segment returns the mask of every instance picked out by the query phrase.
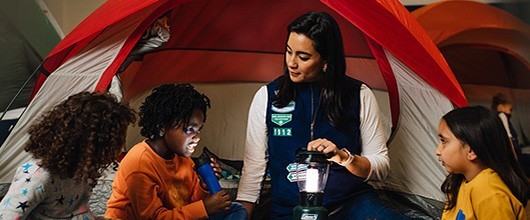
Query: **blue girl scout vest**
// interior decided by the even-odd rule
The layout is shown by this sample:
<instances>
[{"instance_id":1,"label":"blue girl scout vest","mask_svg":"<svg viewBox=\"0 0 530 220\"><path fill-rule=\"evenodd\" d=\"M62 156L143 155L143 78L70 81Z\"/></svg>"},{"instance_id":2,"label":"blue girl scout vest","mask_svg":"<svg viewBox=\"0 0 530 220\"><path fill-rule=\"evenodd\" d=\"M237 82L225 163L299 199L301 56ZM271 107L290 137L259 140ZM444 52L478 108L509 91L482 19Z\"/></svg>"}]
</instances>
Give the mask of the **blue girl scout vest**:
<instances>
[{"instance_id":1,"label":"blue girl scout vest","mask_svg":"<svg viewBox=\"0 0 530 220\"><path fill-rule=\"evenodd\" d=\"M360 90L361 82L350 78L350 82L354 83L354 100L349 111L344 113L354 118L354 123L345 130L339 130L332 126L327 117L323 107L319 105L320 92L317 83L295 83L295 100L285 107L281 108L275 107L272 102L278 90L280 77L267 85L268 99L266 119L268 142L269 169L271 178L271 209L273 219L292 219L292 209L299 204L299 192L297 184L289 174L288 167L296 158L295 151L300 148L305 148L310 141L320 138L325 138L336 144L339 149L346 148L353 154L361 154L360 132L359 128L360 122L359 118L360 110ZM372 188L360 178L352 174L345 168L333 163L330 168L323 201L325 207L330 210L366 190ZM311 127L312 117L314 117L313 134L313 139L311 139Z\"/></svg>"}]
</instances>

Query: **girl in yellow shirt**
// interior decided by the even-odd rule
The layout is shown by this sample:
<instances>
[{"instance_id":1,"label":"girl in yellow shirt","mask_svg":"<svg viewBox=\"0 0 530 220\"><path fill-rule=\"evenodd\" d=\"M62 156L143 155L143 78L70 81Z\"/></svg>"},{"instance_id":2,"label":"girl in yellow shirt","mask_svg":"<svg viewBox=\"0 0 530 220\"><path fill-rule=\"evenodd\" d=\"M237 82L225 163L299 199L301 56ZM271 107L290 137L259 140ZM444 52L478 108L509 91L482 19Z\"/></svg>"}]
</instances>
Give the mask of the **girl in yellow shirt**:
<instances>
[{"instance_id":1,"label":"girl in yellow shirt","mask_svg":"<svg viewBox=\"0 0 530 220\"><path fill-rule=\"evenodd\" d=\"M526 219L524 208L530 196L530 184L516 160L511 147L510 141L499 118L487 108L479 106L462 108L453 110L445 115L440 122L438 131L439 141L435 152L442 164L449 174L440 188L447 196L447 202L441 219L454 219L458 220L469 219Z\"/></svg>"}]
</instances>

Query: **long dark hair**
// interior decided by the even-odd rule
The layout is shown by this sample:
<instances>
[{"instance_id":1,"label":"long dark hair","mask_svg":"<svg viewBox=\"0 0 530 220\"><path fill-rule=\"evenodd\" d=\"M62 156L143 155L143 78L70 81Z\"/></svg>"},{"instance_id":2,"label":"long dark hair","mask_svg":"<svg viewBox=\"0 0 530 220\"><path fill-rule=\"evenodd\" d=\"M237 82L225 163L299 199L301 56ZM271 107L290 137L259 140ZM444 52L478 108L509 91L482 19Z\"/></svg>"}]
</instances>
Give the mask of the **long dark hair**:
<instances>
[{"instance_id":1,"label":"long dark hair","mask_svg":"<svg viewBox=\"0 0 530 220\"><path fill-rule=\"evenodd\" d=\"M328 14L324 12L309 12L297 18L287 26L287 40L292 32L304 35L313 41L315 49L327 63L326 71L320 79L319 84L321 87L320 106L323 106L328 118L333 125L340 128L349 123L351 119L345 119L342 113L351 105L353 86L352 79L346 76L346 63L343 46L342 36L337 22ZM276 107L285 107L291 101L295 99L294 84L290 79L288 69L284 63L284 73L281 77L278 95L273 99Z\"/></svg>"},{"instance_id":2,"label":"long dark hair","mask_svg":"<svg viewBox=\"0 0 530 220\"><path fill-rule=\"evenodd\" d=\"M496 172L518 200L525 206L530 196L530 185L527 178L523 172L514 155L512 149L509 139L499 118L490 110L481 106L475 106L456 109L451 111L442 118L447 124L452 133L463 143L469 145L483 164ZM458 192L460 185L464 179L463 174L449 174L443 183L441 189L447 196L448 200L446 210L454 208L456 204Z\"/></svg>"},{"instance_id":3,"label":"long dark hair","mask_svg":"<svg viewBox=\"0 0 530 220\"><path fill-rule=\"evenodd\" d=\"M504 105L511 104L510 100L507 97L507 96L502 93L497 93L494 97L493 95L491 107L494 111L497 111L497 107L500 105Z\"/></svg>"}]
</instances>

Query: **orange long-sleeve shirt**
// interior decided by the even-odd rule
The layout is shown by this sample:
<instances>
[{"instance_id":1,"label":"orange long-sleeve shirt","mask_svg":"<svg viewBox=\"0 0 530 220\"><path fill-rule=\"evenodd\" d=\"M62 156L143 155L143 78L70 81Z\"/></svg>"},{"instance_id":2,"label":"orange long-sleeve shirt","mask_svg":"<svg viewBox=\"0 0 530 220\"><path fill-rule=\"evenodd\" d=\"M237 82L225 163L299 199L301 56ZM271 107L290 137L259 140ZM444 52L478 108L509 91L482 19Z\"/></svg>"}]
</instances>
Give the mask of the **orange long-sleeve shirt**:
<instances>
[{"instance_id":1,"label":"orange long-sleeve shirt","mask_svg":"<svg viewBox=\"0 0 530 220\"><path fill-rule=\"evenodd\" d=\"M201 188L199 179L196 173L193 169L194 164L192 159L176 155L172 160L163 159L154 152L145 141L143 141L134 146L123 159L117 172L112 185L113 191L111 196L107 204L107 210L104 217L115 219L204 219L208 217L204 204L202 200L208 193Z\"/></svg>"}]
</instances>

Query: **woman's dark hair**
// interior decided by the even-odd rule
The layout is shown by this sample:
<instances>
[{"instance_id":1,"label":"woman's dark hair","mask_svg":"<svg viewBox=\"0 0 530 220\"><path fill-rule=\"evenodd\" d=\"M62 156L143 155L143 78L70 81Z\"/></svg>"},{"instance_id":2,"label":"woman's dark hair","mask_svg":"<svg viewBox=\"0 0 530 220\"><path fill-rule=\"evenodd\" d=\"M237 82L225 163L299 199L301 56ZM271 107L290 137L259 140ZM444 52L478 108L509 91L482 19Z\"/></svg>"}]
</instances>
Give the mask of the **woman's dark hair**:
<instances>
[{"instance_id":1,"label":"woman's dark hair","mask_svg":"<svg viewBox=\"0 0 530 220\"><path fill-rule=\"evenodd\" d=\"M24 149L33 155L33 157L41 162L43 167L47 169L52 175L57 175L61 178L72 178L77 181L92 180L90 184L94 187L97 179L101 176L104 170L112 163L117 166L117 158L125 144L126 133L128 125L135 122L135 112L128 107L118 102L114 96L109 94L99 94L87 92L82 92L69 97L44 115L38 123L31 126L28 132L30 136L29 141Z\"/></svg>"},{"instance_id":2,"label":"woman's dark hair","mask_svg":"<svg viewBox=\"0 0 530 220\"><path fill-rule=\"evenodd\" d=\"M320 106L324 107L328 118L334 126L340 128L351 122L351 120L342 118L345 111L351 104L353 87L351 83L352 79L346 76L346 63L341 32L337 23L330 15L324 12L311 12L298 17L287 26L288 40L290 33L303 34L314 42L315 49L327 64L326 71L319 82L321 89ZM278 95L273 99L276 107L286 107L291 101L295 99L294 84L290 79L288 70L285 63L284 68L284 73L281 78Z\"/></svg>"},{"instance_id":3,"label":"woman's dark hair","mask_svg":"<svg viewBox=\"0 0 530 220\"><path fill-rule=\"evenodd\" d=\"M442 117L453 134L464 144L468 144L482 163L496 172L518 200L525 206L530 196L530 186L528 180L517 161L513 152L509 139L499 118L490 110L481 106L475 106L456 109L451 111ZM449 174L443 183L441 189L447 196L448 200L446 208L448 210L454 208L456 204L459 188L464 178L463 174Z\"/></svg>"},{"instance_id":4,"label":"woman's dark hair","mask_svg":"<svg viewBox=\"0 0 530 220\"><path fill-rule=\"evenodd\" d=\"M501 105L511 104L511 103L507 97L502 93L497 93L492 99L491 108L496 111L498 106Z\"/></svg>"},{"instance_id":5,"label":"woman's dark hair","mask_svg":"<svg viewBox=\"0 0 530 220\"><path fill-rule=\"evenodd\" d=\"M164 84L154 89L150 95L145 100L140 108L140 118L139 125L141 127L141 134L145 137L151 139L158 139L160 130L163 128L172 128L182 122L185 127L187 127L192 114L195 109L201 110L204 116L204 123L206 120L206 114L207 108L210 108L210 101L207 96L196 91L192 85L188 84Z\"/></svg>"}]
</instances>

